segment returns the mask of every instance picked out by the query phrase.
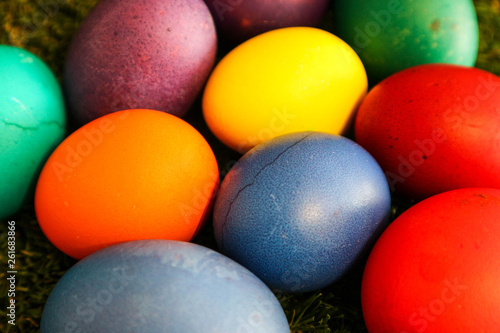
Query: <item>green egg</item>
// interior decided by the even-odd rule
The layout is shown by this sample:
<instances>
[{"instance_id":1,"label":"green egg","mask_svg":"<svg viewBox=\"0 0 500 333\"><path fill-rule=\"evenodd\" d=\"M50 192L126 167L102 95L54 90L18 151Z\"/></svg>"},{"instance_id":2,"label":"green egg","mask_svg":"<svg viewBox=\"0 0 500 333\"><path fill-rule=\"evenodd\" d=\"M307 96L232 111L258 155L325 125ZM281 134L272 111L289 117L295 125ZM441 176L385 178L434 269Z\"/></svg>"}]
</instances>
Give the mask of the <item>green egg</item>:
<instances>
[{"instance_id":1,"label":"green egg","mask_svg":"<svg viewBox=\"0 0 500 333\"><path fill-rule=\"evenodd\" d=\"M41 59L28 51L15 47L0 44L0 219L4 219L15 213L25 204L29 204L33 199L33 193L37 178L42 167L52 151L63 140L66 130L66 116L64 102L60 86L53 73Z\"/></svg>"},{"instance_id":2,"label":"green egg","mask_svg":"<svg viewBox=\"0 0 500 333\"><path fill-rule=\"evenodd\" d=\"M334 7L335 17L335 34L345 41L357 52L365 67L372 85L400 70L420 64L431 63L444 63L473 66L476 60L478 49L478 21L472 0L373 0L369 1L361 0L337 0Z\"/></svg>"}]
</instances>

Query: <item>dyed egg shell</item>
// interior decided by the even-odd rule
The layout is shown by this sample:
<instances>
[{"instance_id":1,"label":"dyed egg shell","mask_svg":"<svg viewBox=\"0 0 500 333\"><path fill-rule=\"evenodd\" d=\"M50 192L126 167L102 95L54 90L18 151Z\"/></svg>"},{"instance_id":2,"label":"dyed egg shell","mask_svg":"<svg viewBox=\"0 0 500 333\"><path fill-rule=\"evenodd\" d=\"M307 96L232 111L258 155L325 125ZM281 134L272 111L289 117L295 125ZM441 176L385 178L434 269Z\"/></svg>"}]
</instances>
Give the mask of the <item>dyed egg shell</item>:
<instances>
[{"instance_id":1,"label":"dyed egg shell","mask_svg":"<svg viewBox=\"0 0 500 333\"><path fill-rule=\"evenodd\" d=\"M384 232L375 245L366 264L362 284L362 308L367 328L370 333L428 332L433 333L476 332L497 332L500 328L500 242L500 225L497 220L500 215L500 189L471 188L451 191L434 196L415 205L398 217Z\"/></svg>"},{"instance_id":2,"label":"dyed egg shell","mask_svg":"<svg viewBox=\"0 0 500 333\"><path fill-rule=\"evenodd\" d=\"M271 31L252 38L234 49L221 60L209 78L204 92L202 104L205 119L209 127L219 140L234 150L243 153L260 143L283 134L302 131L320 131L336 134L342 134L349 125L353 113L366 93L367 87L367 80L363 65L353 50L339 38L323 30L305 27L290 27Z\"/></svg>"},{"instance_id":3,"label":"dyed egg shell","mask_svg":"<svg viewBox=\"0 0 500 333\"><path fill-rule=\"evenodd\" d=\"M193 333L222 332L286 333L290 332L286 316L274 294L254 275L242 266L214 251L191 243L163 240L143 240L119 244L95 253L76 264L61 278L52 291L44 307L41 322L41 333L75 331L96 332L187 332Z\"/></svg>"},{"instance_id":4,"label":"dyed egg shell","mask_svg":"<svg viewBox=\"0 0 500 333\"><path fill-rule=\"evenodd\" d=\"M383 81L370 91L359 108L355 123L355 140L372 154L385 172L392 190L401 195L419 199L450 190L468 187L489 187L500 188L500 152L500 78L483 70L461 66L442 64L428 64L414 67L397 73Z\"/></svg>"},{"instance_id":5,"label":"dyed egg shell","mask_svg":"<svg viewBox=\"0 0 500 333\"><path fill-rule=\"evenodd\" d=\"M275 29L294 26L315 26L319 24L327 9L330 1L328 0L287 0L283 1L261 0L246 1L242 0L204 0L211 12L219 33L228 41L240 43L243 41L262 33Z\"/></svg>"},{"instance_id":6,"label":"dyed egg shell","mask_svg":"<svg viewBox=\"0 0 500 333\"><path fill-rule=\"evenodd\" d=\"M432 63L448 63L469 66L473 66L477 57L479 36L478 23L473 1L469 0L446 0L442 1L422 0L418 1L408 0L377 0L373 1L353 0L341 0L335 2L335 33L344 40L357 52L366 68L371 84L375 84L381 80L403 69L421 64Z\"/></svg>"},{"instance_id":7,"label":"dyed egg shell","mask_svg":"<svg viewBox=\"0 0 500 333\"><path fill-rule=\"evenodd\" d=\"M116 112L95 120L80 128L60 144L47 161L38 180L35 196L35 210L40 225L47 238L60 250L73 257L79 259L107 246L126 241L142 239L159 239L192 240L209 214L219 179L217 163L210 147L201 134L180 118L160 111L135 109Z\"/></svg>"},{"instance_id":8,"label":"dyed egg shell","mask_svg":"<svg viewBox=\"0 0 500 333\"><path fill-rule=\"evenodd\" d=\"M390 192L384 175L375 160L361 147L347 138L325 133L302 132L284 135L268 141L252 149L238 161L223 180L214 207L214 227L216 240L222 252L248 268L273 289L286 292L304 292L319 289L330 284L340 277L372 243L386 225L390 209Z\"/></svg>"},{"instance_id":9,"label":"dyed egg shell","mask_svg":"<svg viewBox=\"0 0 500 333\"><path fill-rule=\"evenodd\" d=\"M203 0L153 0L149 1L121 0L103 0L94 8L81 25L70 45L64 69L64 86L70 110L77 123L81 125L106 114L119 110L141 108L164 111L181 117L185 114L200 92L215 62L217 41L214 24L210 13Z\"/></svg>"},{"instance_id":10,"label":"dyed egg shell","mask_svg":"<svg viewBox=\"0 0 500 333\"><path fill-rule=\"evenodd\" d=\"M53 73L41 59L28 51L15 47L0 44L0 176L2 180L0 184L0 219L4 219L17 212L23 205L32 203L36 181L44 163L50 154L63 139L66 131L66 116L63 98L59 84Z\"/></svg>"}]
</instances>

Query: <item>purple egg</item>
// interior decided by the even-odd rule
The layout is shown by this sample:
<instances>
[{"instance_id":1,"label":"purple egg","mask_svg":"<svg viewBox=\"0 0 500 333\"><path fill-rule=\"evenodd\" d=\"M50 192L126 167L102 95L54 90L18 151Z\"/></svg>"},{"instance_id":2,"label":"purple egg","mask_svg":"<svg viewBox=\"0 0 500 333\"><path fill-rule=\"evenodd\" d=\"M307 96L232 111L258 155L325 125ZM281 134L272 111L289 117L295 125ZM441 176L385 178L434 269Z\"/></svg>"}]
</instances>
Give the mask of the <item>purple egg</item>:
<instances>
[{"instance_id":1,"label":"purple egg","mask_svg":"<svg viewBox=\"0 0 500 333\"><path fill-rule=\"evenodd\" d=\"M160 110L181 117L186 113L200 92L214 65L217 48L217 40L214 23L207 7L202 0L103 0L92 10L79 29L71 43L65 64L64 79L64 88L70 111L80 126L103 115L119 110L139 108Z\"/></svg>"},{"instance_id":2,"label":"purple egg","mask_svg":"<svg viewBox=\"0 0 500 333\"><path fill-rule=\"evenodd\" d=\"M223 37L232 42L241 42L259 34L275 29L294 26L317 26L320 22L327 9L330 2L329 0L217 0L205 0L214 18L214 20L220 33Z\"/></svg>"}]
</instances>

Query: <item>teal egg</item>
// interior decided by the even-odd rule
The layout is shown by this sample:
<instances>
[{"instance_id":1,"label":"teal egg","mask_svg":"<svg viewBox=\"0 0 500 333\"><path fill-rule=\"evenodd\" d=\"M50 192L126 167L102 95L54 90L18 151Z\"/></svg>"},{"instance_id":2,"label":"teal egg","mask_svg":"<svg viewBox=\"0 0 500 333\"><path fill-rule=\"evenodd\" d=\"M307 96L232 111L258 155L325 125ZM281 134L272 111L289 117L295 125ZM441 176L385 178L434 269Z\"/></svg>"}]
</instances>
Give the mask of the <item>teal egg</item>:
<instances>
[{"instance_id":1,"label":"teal egg","mask_svg":"<svg viewBox=\"0 0 500 333\"><path fill-rule=\"evenodd\" d=\"M60 86L54 74L40 58L25 50L12 46L0 45L0 218L4 219L15 213L26 203L31 202L37 177L43 165L52 151L63 140L66 130L66 116L64 102Z\"/></svg>"},{"instance_id":2,"label":"teal egg","mask_svg":"<svg viewBox=\"0 0 500 333\"><path fill-rule=\"evenodd\" d=\"M474 66L477 57L479 36L477 16L472 0L444 0L440 1L430 0L337 0L334 7L335 17L335 34L346 42L357 52L365 67L372 85L400 70L420 64L433 63L445 63L469 66Z\"/></svg>"}]
</instances>

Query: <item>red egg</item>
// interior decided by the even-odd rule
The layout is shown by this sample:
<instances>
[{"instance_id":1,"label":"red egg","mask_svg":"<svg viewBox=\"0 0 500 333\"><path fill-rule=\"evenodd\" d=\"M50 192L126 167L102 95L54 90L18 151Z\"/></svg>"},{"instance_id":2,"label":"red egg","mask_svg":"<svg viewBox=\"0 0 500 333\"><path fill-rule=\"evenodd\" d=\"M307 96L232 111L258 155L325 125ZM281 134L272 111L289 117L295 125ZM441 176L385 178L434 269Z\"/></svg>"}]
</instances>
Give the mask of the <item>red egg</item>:
<instances>
[{"instance_id":1,"label":"red egg","mask_svg":"<svg viewBox=\"0 0 500 333\"><path fill-rule=\"evenodd\" d=\"M369 333L415 333L500 332L500 189L470 188L442 193L422 201L399 216L384 232L377 242L369 256L363 276L361 293L363 314Z\"/></svg>"},{"instance_id":2,"label":"red egg","mask_svg":"<svg viewBox=\"0 0 500 333\"><path fill-rule=\"evenodd\" d=\"M392 190L399 194L419 199L450 190L468 187L489 187L500 188L500 104L500 78L491 73L475 68L443 64L429 64L418 66L396 73L374 87L365 98L358 111L355 123L355 140L371 153L379 163L387 176Z\"/></svg>"}]
</instances>

